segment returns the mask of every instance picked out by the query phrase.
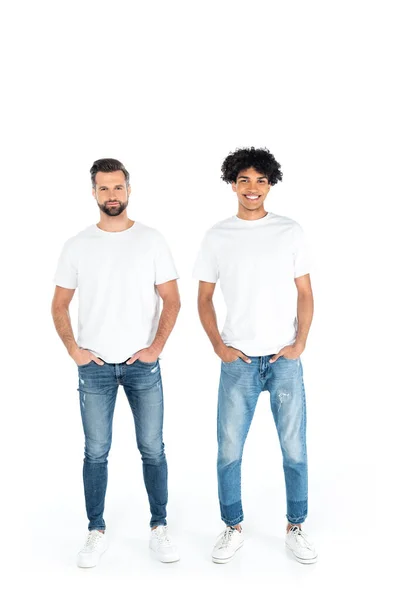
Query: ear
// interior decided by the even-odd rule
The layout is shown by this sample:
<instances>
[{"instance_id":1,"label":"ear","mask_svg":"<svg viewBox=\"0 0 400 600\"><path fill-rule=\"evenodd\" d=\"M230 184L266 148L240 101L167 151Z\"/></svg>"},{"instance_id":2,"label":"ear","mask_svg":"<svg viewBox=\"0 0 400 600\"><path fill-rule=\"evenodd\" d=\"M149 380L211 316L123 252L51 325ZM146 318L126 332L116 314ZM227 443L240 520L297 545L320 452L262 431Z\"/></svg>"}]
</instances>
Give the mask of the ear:
<instances>
[{"instance_id":1,"label":"ear","mask_svg":"<svg viewBox=\"0 0 400 600\"><path fill-rule=\"evenodd\" d=\"M232 185L232 189L235 193L237 190L236 183L234 182L230 185Z\"/></svg>"},{"instance_id":2,"label":"ear","mask_svg":"<svg viewBox=\"0 0 400 600\"><path fill-rule=\"evenodd\" d=\"M96 200L96 191L94 187L92 187L92 195Z\"/></svg>"},{"instance_id":3,"label":"ear","mask_svg":"<svg viewBox=\"0 0 400 600\"><path fill-rule=\"evenodd\" d=\"M129 185L128 184L127 191L128 197L131 193L131 186Z\"/></svg>"}]
</instances>

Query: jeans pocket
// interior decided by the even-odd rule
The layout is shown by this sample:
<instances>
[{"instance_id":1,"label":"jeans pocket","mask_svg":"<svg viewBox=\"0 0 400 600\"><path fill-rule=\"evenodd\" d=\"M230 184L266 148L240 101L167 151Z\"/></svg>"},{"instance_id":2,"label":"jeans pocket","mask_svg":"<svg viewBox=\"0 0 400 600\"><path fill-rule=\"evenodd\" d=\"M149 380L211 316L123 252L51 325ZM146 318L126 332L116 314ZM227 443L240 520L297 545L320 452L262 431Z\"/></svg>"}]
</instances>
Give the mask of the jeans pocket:
<instances>
[{"instance_id":1,"label":"jeans pocket","mask_svg":"<svg viewBox=\"0 0 400 600\"><path fill-rule=\"evenodd\" d=\"M142 364L147 365L151 366L150 365L154 366L158 361L158 359L154 360L156 361L148 362L142 361L142 360L138 358L137 360L136 358L136 361L141 363Z\"/></svg>"},{"instance_id":2,"label":"jeans pocket","mask_svg":"<svg viewBox=\"0 0 400 600\"><path fill-rule=\"evenodd\" d=\"M235 363L239 360L241 360L240 357L237 357L235 360L227 362L223 361L220 361L224 364L227 365Z\"/></svg>"},{"instance_id":3,"label":"jeans pocket","mask_svg":"<svg viewBox=\"0 0 400 600\"><path fill-rule=\"evenodd\" d=\"M84 368L92 364L93 362L94 364L93 358L90 362L83 365L78 365L78 368Z\"/></svg>"}]
</instances>

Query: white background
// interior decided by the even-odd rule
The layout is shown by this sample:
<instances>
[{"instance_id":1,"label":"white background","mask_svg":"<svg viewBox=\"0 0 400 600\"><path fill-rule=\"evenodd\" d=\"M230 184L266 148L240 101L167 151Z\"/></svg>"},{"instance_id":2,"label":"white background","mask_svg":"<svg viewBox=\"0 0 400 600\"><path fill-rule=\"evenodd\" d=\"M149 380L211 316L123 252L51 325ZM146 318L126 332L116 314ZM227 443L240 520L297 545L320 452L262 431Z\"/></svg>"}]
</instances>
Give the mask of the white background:
<instances>
[{"instance_id":1,"label":"white background","mask_svg":"<svg viewBox=\"0 0 400 600\"><path fill-rule=\"evenodd\" d=\"M47 597L125 596L176 597L253 593L308 597L336 594L338 589L367 591L388 581L387 522L397 518L397 496L384 492L389 459L396 456L398 302L396 245L398 210L398 77L395 2L316 1L178 2L16 2L6 10L2 36L2 282L2 450L2 531L9 598L24 591ZM223 526L219 518L216 482L216 397L220 365L198 320L196 304L197 285L190 274L204 230L236 212L236 196L220 179L220 166L227 153L244 145L268 146L282 166L284 178L269 194L266 209L298 220L308 236L314 257L315 318L303 360L307 395L310 492L309 517L304 528L318 545L320 560L315 566L300 566L284 552L285 500L280 451L266 393L261 396L245 450L243 464L243 496L247 542L233 562L221 567L210 562L210 549ZM118 396L105 516L112 545L95 570L78 570L74 559L87 533L81 477L83 446L75 367L55 332L50 313L54 269L64 241L99 218L91 193L89 169L94 159L113 156L125 163L133 178L129 216L161 230L170 244L179 271L182 311L162 359L166 414L165 437L170 483L169 526L183 556L180 563L165 566L150 558L147 548L149 514L131 415L122 390ZM225 308L217 293L218 320L222 326ZM76 325L76 303L70 309Z\"/></svg>"}]
</instances>

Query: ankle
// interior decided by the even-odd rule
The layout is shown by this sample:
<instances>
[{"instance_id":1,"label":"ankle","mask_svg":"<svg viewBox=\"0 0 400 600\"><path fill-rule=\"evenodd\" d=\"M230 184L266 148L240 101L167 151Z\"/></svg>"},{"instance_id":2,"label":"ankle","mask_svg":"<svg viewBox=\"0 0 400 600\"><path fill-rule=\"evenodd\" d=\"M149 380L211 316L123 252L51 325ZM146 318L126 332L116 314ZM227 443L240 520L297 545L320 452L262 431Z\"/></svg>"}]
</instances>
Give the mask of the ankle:
<instances>
[{"instance_id":1,"label":"ankle","mask_svg":"<svg viewBox=\"0 0 400 600\"><path fill-rule=\"evenodd\" d=\"M292 527L298 527L301 531L302 527L302 524L296 524L288 523L287 525L286 532L288 533Z\"/></svg>"}]
</instances>

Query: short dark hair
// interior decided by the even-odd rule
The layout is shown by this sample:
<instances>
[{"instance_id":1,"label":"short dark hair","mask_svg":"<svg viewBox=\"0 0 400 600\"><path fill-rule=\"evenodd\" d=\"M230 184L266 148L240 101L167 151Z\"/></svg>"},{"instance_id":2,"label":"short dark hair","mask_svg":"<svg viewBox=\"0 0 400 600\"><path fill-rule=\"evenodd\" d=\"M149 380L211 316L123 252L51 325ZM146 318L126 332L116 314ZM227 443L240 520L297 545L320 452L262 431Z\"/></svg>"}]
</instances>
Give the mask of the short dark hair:
<instances>
[{"instance_id":1,"label":"short dark hair","mask_svg":"<svg viewBox=\"0 0 400 600\"><path fill-rule=\"evenodd\" d=\"M129 184L129 173L122 163L118 160L109 158L105 158L103 159L99 159L94 162L90 170L92 185L93 188L95 188L95 177L98 172L107 172L105 173L114 172L120 170L124 173L125 178L127 187Z\"/></svg>"},{"instance_id":2,"label":"short dark hair","mask_svg":"<svg viewBox=\"0 0 400 600\"><path fill-rule=\"evenodd\" d=\"M222 174L221 178L228 183L235 183L240 172L249 168L253 168L258 172L262 174L267 178L270 185L275 185L277 182L282 180L282 173L280 169L281 165L276 160L272 153L267 148L245 148L237 149L226 157L222 165Z\"/></svg>"}]
</instances>

